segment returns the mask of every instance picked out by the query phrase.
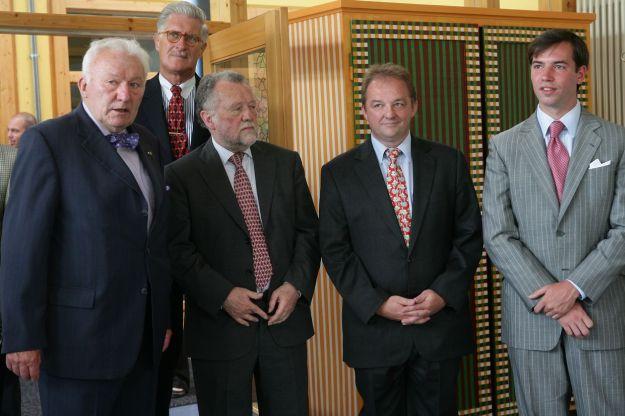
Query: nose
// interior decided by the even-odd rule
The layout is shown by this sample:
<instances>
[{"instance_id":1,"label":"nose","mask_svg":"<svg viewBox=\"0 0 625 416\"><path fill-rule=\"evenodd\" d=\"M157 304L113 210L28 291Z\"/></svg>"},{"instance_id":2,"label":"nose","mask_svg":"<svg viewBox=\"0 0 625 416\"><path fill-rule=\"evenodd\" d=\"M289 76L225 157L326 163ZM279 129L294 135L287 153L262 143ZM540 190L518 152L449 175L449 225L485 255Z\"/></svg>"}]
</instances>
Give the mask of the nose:
<instances>
[{"instance_id":1,"label":"nose","mask_svg":"<svg viewBox=\"0 0 625 416\"><path fill-rule=\"evenodd\" d=\"M253 120L256 116L256 110L254 107L246 106L244 111L243 112L242 116L244 121L249 121Z\"/></svg>"},{"instance_id":2,"label":"nose","mask_svg":"<svg viewBox=\"0 0 625 416\"><path fill-rule=\"evenodd\" d=\"M119 84L119 85L116 92L117 92L117 99L120 101L128 101L130 96L130 88L128 84L129 83L123 82Z\"/></svg>"},{"instance_id":3,"label":"nose","mask_svg":"<svg viewBox=\"0 0 625 416\"><path fill-rule=\"evenodd\" d=\"M392 105L388 105L384 107L384 117L387 118L394 118L396 115L394 107Z\"/></svg>"}]
</instances>

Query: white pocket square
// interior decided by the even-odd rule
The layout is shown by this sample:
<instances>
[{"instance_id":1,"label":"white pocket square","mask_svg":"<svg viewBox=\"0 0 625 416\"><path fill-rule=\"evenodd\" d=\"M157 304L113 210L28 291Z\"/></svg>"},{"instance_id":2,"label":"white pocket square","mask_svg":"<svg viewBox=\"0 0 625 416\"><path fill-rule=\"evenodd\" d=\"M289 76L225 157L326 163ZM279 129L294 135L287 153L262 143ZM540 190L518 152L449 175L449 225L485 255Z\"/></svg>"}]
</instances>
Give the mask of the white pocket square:
<instances>
[{"instance_id":1,"label":"white pocket square","mask_svg":"<svg viewBox=\"0 0 625 416\"><path fill-rule=\"evenodd\" d=\"M601 163L599 159L596 159L592 161L589 166L589 170L595 169L603 167L608 166L611 164L611 160L609 160L605 162Z\"/></svg>"}]
</instances>

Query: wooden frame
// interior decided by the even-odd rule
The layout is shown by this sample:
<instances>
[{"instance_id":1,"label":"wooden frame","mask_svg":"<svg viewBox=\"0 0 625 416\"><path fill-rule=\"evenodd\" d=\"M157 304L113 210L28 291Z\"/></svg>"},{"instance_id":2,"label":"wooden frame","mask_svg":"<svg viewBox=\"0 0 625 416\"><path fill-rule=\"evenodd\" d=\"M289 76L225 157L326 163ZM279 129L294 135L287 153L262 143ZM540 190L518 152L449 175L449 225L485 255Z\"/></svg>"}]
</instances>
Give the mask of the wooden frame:
<instances>
[{"instance_id":1,"label":"wooden frame","mask_svg":"<svg viewBox=\"0 0 625 416\"><path fill-rule=\"evenodd\" d=\"M210 36L204 62L205 73L213 70L215 65L239 57L243 57L252 52L264 49L266 54L267 67L268 103L269 134L271 142L280 146L288 148L293 148L291 113L292 115L291 96L290 67L288 43L288 13L287 8L281 8L276 10L272 10L260 16L238 24Z\"/></svg>"}]
</instances>

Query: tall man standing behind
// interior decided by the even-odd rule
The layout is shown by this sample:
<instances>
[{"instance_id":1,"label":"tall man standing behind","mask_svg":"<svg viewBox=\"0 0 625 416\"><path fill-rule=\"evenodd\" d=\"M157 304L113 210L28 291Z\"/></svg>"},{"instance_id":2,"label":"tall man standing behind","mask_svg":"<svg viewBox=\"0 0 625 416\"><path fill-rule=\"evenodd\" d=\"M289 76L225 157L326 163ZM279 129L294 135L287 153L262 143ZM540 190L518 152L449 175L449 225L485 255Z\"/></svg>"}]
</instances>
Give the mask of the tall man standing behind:
<instances>
[{"instance_id":1,"label":"tall man standing behind","mask_svg":"<svg viewBox=\"0 0 625 416\"><path fill-rule=\"evenodd\" d=\"M582 109L577 99L577 88L585 79L588 63L588 50L584 42L571 31L549 29L534 40L528 50L533 88L539 103L535 114L511 129L493 138L489 144L484 199L484 227L486 248L493 262L503 274L503 340L507 344L514 377L517 402L522 415L566 416L572 388L578 415L621 415L625 406L625 280L622 275L625 270L625 129L607 122Z\"/></svg>"},{"instance_id":2,"label":"tall man standing behind","mask_svg":"<svg viewBox=\"0 0 625 416\"><path fill-rule=\"evenodd\" d=\"M205 23L206 17L201 9L187 1L171 2L163 8L157 23L157 32L154 36L155 48L159 55L159 73L147 81L145 93L140 107L136 122L145 126L158 138L165 165L177 159L203 144L210 136L208 130L201 125L199 118L195 117L195 100L196 89L199 79L195 72L197 63L205 48L208 35L208 29ZM175 373L174 394L183 395L188 388L189 372L186 355L183 351L182 292L175 282L172 288L171 313L171 321L173 333L170 348L164 352L159 371L156 416L168 416L172 391L172 381Z\"/></svg>"},{"instance_id":3,"label":"tall man standing behind","mask_svg":"<svg viewBox=\"0 0 625 416\"><path fill-rule=\"evenodd\" d=\"M170 246L174 277L187 293L186 344L192 359L200 416L250 416L252 376L255 378L261 414L276 416L308 415L306 342L313 334L310 307L320 260L317 241L317 217L298 154L264 142L257 142L256 101L246 79L236 72L226 71L204 77L199 85L197 100L202 120L211 131L212 139L196 151L166 167L166 178L172 203Z\"/></svg>"},{"instance_id":4,"label":"tall man standing behind","mask_svg":"<svg viewBox=\"0 0 625 416\"><path fill-rule=\"evenodd\" d=\"M5 212L0 273L3 325L3 350L8 368L25 379L38 379L43 416L125 415L152 416L155 391L155 373L162 349L167 347L166 329L169 322L170 279L166 237L167 212L159 147L155 137L143 127L133 124L143 92L148 65L148 55L135 40L110 38L92 42L83 59L83 74L78 84L83 102L71 113L29 128L23 136L11 179L11 195Z\"/></svg>"},{"instance_id":5,"label":"tall man standing behind","mask_svg":"<svg viewBox=\"0 0 625 416\"><path fill-rule=\"evenodd\" d=\"M14 115L9 121L7 128L7 134L8 144L13 147L17 148L21 137L27 128L37 124L37 119L31 114L27 112L21 112Z\"/></svg>"},{"instance_id":6,"label":"tall man standing behind","mask_svg":"<svg viewBox=\"0 0 625 416\"><path fill-rule=\"evenodd\" d=\"M320 237L323 260L332 281L343 298L344 361L355 369L356 386L364 401L362 416L457 415L456 382L461 356L472 351L473 343L469 305L469 288L480 257L482 244L479 208L463 154L457 150L412 136L408 127L417 109L416 92L408 72L400 65L387 64L372 66L366 73L362 89L363 113L371 128L371 138L361 145L337 157L322 168L320 215Z\"/></svg>"}]
</instances>

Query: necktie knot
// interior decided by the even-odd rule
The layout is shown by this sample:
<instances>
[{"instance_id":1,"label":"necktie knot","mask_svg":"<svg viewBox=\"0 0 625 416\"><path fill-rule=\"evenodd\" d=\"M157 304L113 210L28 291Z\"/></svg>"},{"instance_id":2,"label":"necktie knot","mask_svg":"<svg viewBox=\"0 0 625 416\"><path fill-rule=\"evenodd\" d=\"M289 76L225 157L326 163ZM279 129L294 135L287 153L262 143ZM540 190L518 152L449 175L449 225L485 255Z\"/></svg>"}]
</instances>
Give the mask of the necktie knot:
<instances>
[{"instance_id":1,"label":"necktie knot","mask_svg":"<svg viewBox=\"0 0 625 416\"><path fill-rule=\"evenodd\" d=\"M564 130L565 126L561 121L557 120L551 123L550 128L550 137L551 139L558 138L563 130Z\"/></svg>"},{"instance_id":2,"label":"necktie knot","mask_svg":"<svg viewBox=\"0 0 625 416\"><path fill-rule=\"evenodd\" d=\"M238 168L242 167L242 161L244 154L241 152L235 152L229 159L231 163L232 163Z\"/></svg>"},{"instance_id":3,"label":"necktie knot","mask_svg":"<svg viewBox=\"0 0 625 416\"><path fill-rule=\"evenodd\" d=\"M398 158L402 153L401 149L395 148L387 148L386 150L386 154L389 159L390 159L391 163L396 163L396 162Z\"/></svg>"},{"instance_id":4,"label":"necktie knot","mask_svg":"<svg viewBox=\"0 0 625 416\"><path fill-rule=\"evenodd\" d=\"M121 148L136 149L139 142L139 133L128 133L124 132L122 133L113 133L106 136L107 139L111 145L115 148Z\"/></svg>"},{"instance_id":5,"label":"necktie knot","mask_svg":"<svg viewBox=\"0 0 625 416\"><path fill-rule=\"evenodd\" d=\"M174 96L178 96L181 95L181 87L178 85L173 85L170 90Z\"/></svg>"}]
</instances>

